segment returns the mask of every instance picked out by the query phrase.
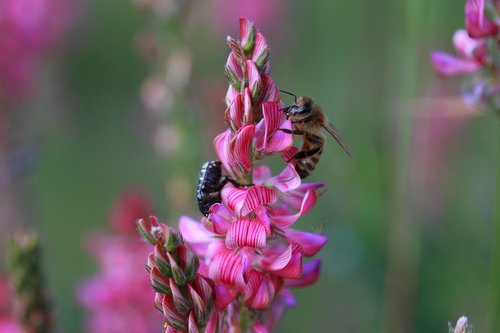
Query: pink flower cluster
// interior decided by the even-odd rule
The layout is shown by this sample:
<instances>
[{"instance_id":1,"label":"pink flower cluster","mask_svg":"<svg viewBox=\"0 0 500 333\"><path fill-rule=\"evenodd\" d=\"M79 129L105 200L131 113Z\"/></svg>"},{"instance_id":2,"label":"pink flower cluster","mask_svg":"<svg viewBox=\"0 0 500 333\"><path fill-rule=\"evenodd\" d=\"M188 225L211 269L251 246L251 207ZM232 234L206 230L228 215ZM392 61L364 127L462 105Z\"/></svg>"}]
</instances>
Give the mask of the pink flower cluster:
<instances>
[{"instance_id":1,"label":"pink flower cluster","mask_svg":"<svg viewBox=\"0 0 500 333\"><path fill-rule=\"evenodd\" d=\"M431 62L437 73L446 77L455 77L473 73L473 77L464 93L465 100L471 105L484 103L497 110L499 105L495 99L500 89L499 65L495 59L495 54L499 52L500 0L467 0L465 7L465 30L461 29L455 32L453 39L454 46L459 56L451 55L441 51L435 51L431 53Z\"/></svg>"},{"instance_id":2,"label":"pink flower cluster","mask_svg":"<svg viewBox=\"0 0 500 333\"><path fill-rule=\"evenodd\" d=\"M0 0L0 97L9 99L21 97L29 91L41 56L57 44L71 26L75 3L63 0Z\"/></svg>"},{"instance_id":3,"label":"pink flower cluster","mask_svg":"<svg viewBox=\"0 0 500 333\"><path fill-rule=\"evenodd\" d=\"M89 316L86 326L86 332L93 333L114 333L129 332L144 333L155 332L162 324L162 316L158 313L151 310L151 300L153 296L148 279L138 267L144 267L144 257L149 253L149 246L136 237L135 220L150 213L151 209L149 202L142 193L132 190L123 195L115 204L111 212L110 223L114 234L106 235L95 235L88 240L87 247L91 255L97 259L100 269L99 274L82 283L78 291L78 299L88 312Z\"/></svg>"},{"instance_id":4,"label":"pink flower cluster","mask_svg":"<svg viewBox=\"0 0 500 333\"><path fill-rule=\"evenodd\" d=\"M256 30L252 22L242 17L240 21L241 41L228 37L231 52L226 63L225 72L230 84L225 99L227 106L225 118L228 129L216 137L214 141L216 152L229 177L244 186L236 186L228 182L221 191L222 202L213 204L208 217L199 222L188 217L180 217L179 228L182 236L202 260L199 272L214 281L216 307L219 329L223 332L270 332L277 323L286 308L294 305L295 301L288 288L313 284L319 276L320 260L304 262L304 258L315 256L327 241L326 236L295 230L291 228L300 217L310 211L315 205L321 183L303 183L295 170L293 160L287 163L298 149L293 146L293 135L286 133L280 129L292 129L292 123L285 118L279 92L270 75L270 50L264 36ZM269 167L263 164L265 158L280 153L286 165L278 175L273 176Z\"/></svg>"}]
</instances>

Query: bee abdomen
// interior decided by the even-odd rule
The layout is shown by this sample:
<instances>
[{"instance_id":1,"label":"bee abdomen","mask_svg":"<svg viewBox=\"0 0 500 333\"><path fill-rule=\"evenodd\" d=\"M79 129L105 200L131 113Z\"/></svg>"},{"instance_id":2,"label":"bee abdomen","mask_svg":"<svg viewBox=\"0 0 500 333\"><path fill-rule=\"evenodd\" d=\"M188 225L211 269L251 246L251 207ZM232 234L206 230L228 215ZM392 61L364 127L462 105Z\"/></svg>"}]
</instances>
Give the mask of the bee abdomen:
<instances>
[{"instance_id":1,"label":"bee abdomen","mask_svg":"<svg viewBox=\"0 0 500 333\"><path fill-rule=\"evenodd\" d=\"M207 216L212 205L216 203L220 203L222 201L220 193L222 185L222 166L220 161L215 160L204 163L200 171L197 189L197 202L199 210L203 215Z\"/></svg>"}]
</instances>

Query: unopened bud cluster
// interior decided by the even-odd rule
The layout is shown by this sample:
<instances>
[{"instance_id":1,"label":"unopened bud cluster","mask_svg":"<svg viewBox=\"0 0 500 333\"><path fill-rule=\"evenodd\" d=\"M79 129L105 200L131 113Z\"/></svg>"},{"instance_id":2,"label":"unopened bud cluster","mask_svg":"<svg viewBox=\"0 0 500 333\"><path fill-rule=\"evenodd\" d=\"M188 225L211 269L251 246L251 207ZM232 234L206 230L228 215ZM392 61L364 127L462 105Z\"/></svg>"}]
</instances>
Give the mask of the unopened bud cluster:
<instances>
[{"instance_id":1,"label":"unopened bud cluster","mask_svg":"<svg viewBox=\"0 0 500 333\"><path fill-rule=\"evenodd\" d=\"M199 260L184 242L181 235L174 229L160 222L153 216L149 220L141 219L137 222L138 230L144 240L154 246L154 250L149 254L146 266L150 276L150 282L156 293L155 298L155 307L163 313L166 323L166 332L198 332L206 326L214 305L214 293L212 283L197 273L199 265Z\"/></svg>"}]
</instances>

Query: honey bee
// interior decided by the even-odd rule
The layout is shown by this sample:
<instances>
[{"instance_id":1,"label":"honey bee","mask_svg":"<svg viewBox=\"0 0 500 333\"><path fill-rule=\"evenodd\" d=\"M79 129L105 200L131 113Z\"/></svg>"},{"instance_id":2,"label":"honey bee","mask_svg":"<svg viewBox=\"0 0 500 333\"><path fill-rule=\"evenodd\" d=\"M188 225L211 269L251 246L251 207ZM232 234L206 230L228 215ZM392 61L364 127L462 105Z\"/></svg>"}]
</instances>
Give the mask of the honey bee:
<instances>
[{"instance_id":1,"label":"honey bee","mask_svg":"<svg viewBox=\"0 0 500 333\"><path fill-rule=\"evenodd\" d=\"M220 193L225 184L229 182L238 187L243 186L250 186L254 184L244 185L227 176L222 176L222 164L219 160L207 161L203 164L199 174L197 189L197 202L199 210L204 216L208 217L210 208L213 204L222 202L221 193Z\"/></svg>"},{"instance_id":2,"label":"honey bee","mask_svg":"<svg viewBox=\"0 0 500 333\"><path fill-rule=\"evenodd\" d=\"M301 149L292 157L297 161L295 168L301 179L306 178L315 168L320 159L325 141L325 136L320 132L324 129L333 137L350 158L351 154L337 130L322 111L319 105L316 104L312 98L305 96L298 97L291 93L281 90L280 91L294 97L295 101L293 105L281 109L285 114L286 118L291 120L293 126L293 130L281 129L283 132L300 136L303 141Z\"/></svg>"}]
</instances>

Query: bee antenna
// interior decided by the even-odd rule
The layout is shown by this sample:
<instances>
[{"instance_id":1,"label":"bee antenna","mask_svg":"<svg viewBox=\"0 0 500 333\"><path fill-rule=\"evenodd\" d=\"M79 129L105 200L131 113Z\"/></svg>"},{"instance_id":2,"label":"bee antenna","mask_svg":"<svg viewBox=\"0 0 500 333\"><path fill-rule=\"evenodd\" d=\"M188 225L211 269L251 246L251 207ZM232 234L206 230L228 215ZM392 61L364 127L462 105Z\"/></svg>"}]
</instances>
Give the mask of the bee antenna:
<instances>
[{"instance_id":1,"label":"bee antenna","mask_svg":"<svg viewBox=\"0 0 500 333\"><path fill-rule=\"evenodd\" d=\"M281 90L282 89L278 90L283 93L287 94L294 97L294 101L296 105L297 102L297 96L294 94L287 91Z\"/></svg>"}]
</instances>

